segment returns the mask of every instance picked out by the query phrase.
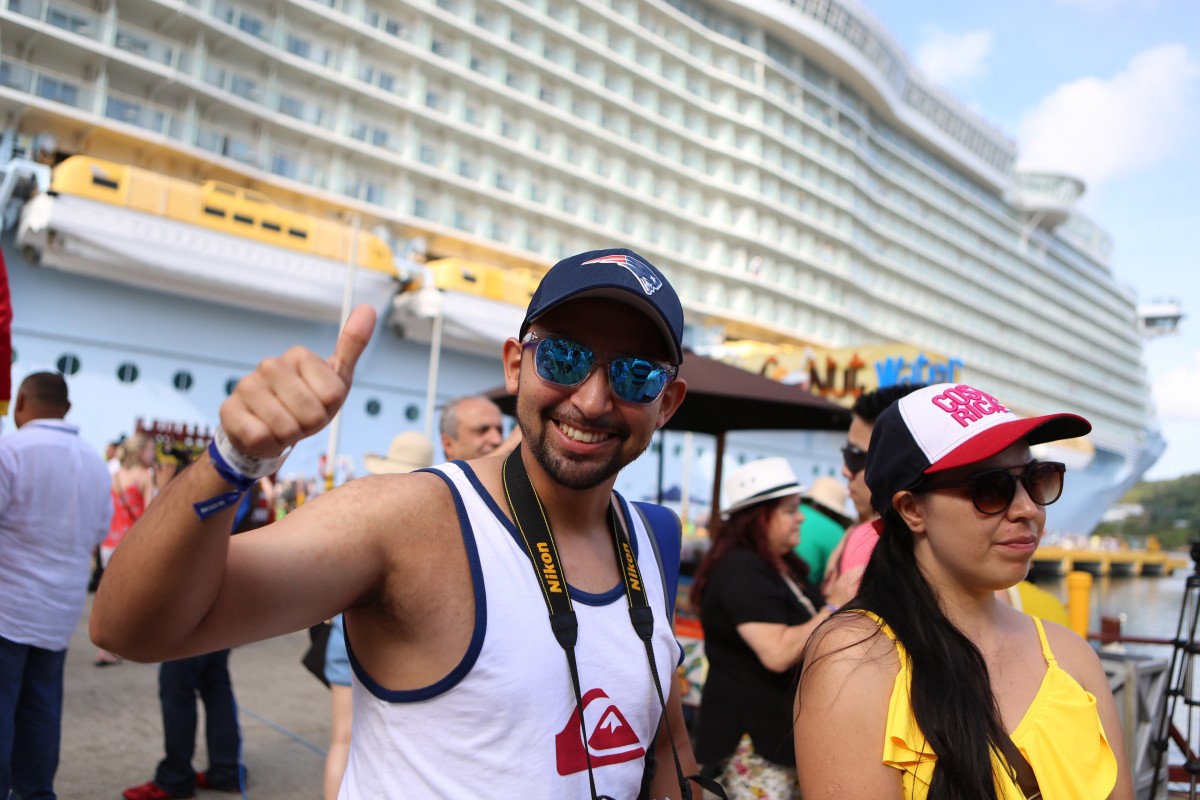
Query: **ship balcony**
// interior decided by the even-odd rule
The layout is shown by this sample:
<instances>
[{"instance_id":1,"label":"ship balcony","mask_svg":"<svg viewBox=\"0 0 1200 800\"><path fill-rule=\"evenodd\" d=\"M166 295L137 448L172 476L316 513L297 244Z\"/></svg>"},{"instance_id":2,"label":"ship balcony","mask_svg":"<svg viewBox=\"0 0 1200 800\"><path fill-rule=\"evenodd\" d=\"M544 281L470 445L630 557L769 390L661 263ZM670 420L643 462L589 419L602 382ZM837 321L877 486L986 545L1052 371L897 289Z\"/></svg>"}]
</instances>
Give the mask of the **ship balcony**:
<instances>
[{"instance_id":1,"label":"ship balcony","mask_svg":"<svg viewBox=\"0 0 1200 800\"><path fill-rule=\"evenodd\" d=\"M1175 301L1162 301L1141 305L1137 308L1137 315L1139 332L1145 337L1155 337L1176 332L1180 322L1185 315L1180 304Z\"/></svg>"},{"instance_id":2,"label":"ship balcony","mask_svg":"<svg viewBox=\"0 0 1200 800\"><path fill-rule=\"evenodd\" d=\"M1077 178L1062 173L1016 173L1016 184L1013 200L1016 207L1021 210L1029 224L1051 232L1070 217L1075 203L1084 192L1085 184Z\"/></svg>"}]
</instances>

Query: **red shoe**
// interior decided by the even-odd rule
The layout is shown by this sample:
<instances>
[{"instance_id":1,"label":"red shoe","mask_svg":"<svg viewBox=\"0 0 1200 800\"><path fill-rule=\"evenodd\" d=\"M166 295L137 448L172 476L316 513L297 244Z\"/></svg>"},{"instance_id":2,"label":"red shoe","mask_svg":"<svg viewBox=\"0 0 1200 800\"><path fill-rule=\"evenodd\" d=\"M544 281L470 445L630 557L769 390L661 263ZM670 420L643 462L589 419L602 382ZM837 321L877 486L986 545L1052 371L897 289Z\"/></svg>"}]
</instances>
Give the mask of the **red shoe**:
<instances>
[{"instance_id":1,"label":"red shoe","mask_svg":"<svg viewBox=\"0 0 1200 800\"><path fill-rule=\"evenodd\" d=\"M144 784L126 789L123 793L124 800L172 800L178 798L191 798L196 796L192 793L186 794L171 794L152 781Z\"/></svg>"},{"instance_id":2,"label":"red shoe","mask_svg":"<svg viewBox=\"0 0 1200 800\"><path fill-rule=\"evenodd\" d=\"M206 772L197 772L196 777L196 783L198 788L203 789L231 794L241 794L242 790L240 786L233 785L227 786L224 785L220 786L210 784Z\"/></svg>"}]
</instances>

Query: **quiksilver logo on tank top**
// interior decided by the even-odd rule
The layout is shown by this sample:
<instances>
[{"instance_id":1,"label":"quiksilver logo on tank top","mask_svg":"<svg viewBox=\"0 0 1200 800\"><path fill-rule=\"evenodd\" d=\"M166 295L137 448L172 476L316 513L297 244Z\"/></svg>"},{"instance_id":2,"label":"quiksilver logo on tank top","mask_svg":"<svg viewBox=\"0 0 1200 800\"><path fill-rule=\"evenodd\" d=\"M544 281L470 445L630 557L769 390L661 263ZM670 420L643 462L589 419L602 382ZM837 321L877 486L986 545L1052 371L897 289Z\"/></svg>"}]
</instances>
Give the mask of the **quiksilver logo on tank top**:
<instances>
[{"instance_id":1,"label":"quiksilver logo on tank top","mask_svg":"<svg viewBox=\"0 0 1200 800\"><path fill-rule=\"evenodd\" d=\"M584 722L587 727L587 740L585 745L580 723L581 708L576 707L563 728L555 737L557 772L564 776L586 771L588 766L587 755L590 753L592 768L641 759L646 751L623 714L602 689L597 688L588 691L582 698L582 710Z\"/></svg>"}]
</instances>

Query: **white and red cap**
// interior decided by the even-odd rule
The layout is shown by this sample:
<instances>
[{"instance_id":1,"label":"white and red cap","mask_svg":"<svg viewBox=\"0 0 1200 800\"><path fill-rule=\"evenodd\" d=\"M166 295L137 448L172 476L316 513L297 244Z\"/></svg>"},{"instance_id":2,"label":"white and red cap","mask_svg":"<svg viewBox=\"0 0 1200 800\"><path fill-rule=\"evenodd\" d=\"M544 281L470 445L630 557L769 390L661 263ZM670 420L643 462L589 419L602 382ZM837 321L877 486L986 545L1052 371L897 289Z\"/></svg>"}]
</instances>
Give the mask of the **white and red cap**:
<instances>
[{"instance_id":1,"label":"white and red cap","mask_svg":"<svg viewBox=\"0 0 1200 800\"><path fill-rule=\"evenodd\" d=\"M1013 444L1022 440L1031 445L1086 435L1092 428L1087 420L1075 414L1061 413L1028 418L1020 418L992 395L964 384L941 383L920 389L898 400L882 412L874 424L866 462L865 479L871 494L872 505L881 516L890 508L895 493L914 487L927 475L978 462L999 454Z\"/></svg>"}]
</instances>

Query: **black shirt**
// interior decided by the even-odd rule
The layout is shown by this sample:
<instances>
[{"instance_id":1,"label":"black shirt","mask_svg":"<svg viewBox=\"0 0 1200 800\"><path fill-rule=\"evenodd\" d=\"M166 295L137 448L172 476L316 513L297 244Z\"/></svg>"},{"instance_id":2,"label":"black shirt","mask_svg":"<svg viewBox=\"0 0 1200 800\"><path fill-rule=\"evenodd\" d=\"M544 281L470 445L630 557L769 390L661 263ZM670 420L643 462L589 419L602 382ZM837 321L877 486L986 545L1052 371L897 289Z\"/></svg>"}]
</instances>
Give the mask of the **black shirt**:
<instances>
[{"instance_id":1,"label":"black shirt","mask_svg":"<svg viewBox=\"0 0 1200 800\"><path fill-rule=\"evenodd\" d=\"M806 623L813 616L790 589L780 573L751 550L734 549L713 568L701 601L700 620L705 633L704 648L710 665L700 705L700 727L695 756L706 766L732 755L743 733L749 733L757 754L776 764L795 766L792 730L792 706L794 669L779 673L767 669L736 629L739 624L755 622L794 625Z\"/></svg>"}]
</instances>

